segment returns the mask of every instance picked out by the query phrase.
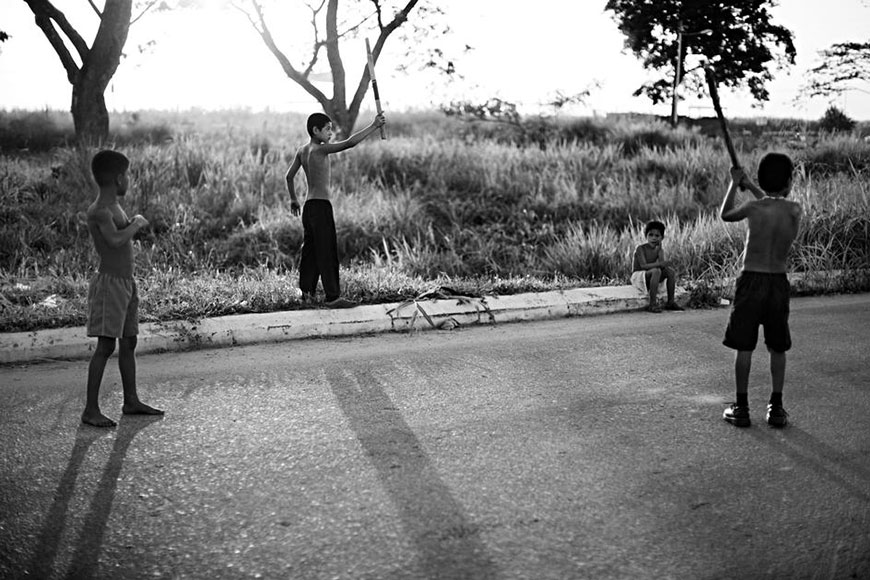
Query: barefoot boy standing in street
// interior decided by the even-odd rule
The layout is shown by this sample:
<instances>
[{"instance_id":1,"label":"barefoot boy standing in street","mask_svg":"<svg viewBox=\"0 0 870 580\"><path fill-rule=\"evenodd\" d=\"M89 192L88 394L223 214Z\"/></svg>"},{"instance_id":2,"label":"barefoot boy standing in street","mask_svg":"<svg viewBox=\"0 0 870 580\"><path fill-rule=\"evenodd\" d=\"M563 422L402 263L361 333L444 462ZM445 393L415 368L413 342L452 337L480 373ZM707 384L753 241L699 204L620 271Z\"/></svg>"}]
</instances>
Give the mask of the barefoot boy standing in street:
<instances>
[{"instance_id":1,"label":"barefoot boy standing in street","mask_svg":"<svg viewBox=\"0 0 870 580\"><path fill-rule=\"evenodd\" d=\"M332 120L324 113L314 113L307 119L307 130L310 137L310 142L299 148L285 177L290 196L292 215L299 215L300 205L295 191L294 178L301 167L306 177L308 190L302 213L304 235L301 253L299 286L304 299L313 300L319 278L322 282L327 306L331 308L347 308L355 305L341 296L339 280L339 262L335 226L332 205L330 199L330 162L329 155L349 149L357 145L385 124L384 115L378 114L369 126L342 141L331 143L334 133Z\"/></svg>"},{"instance_id":2,"label":"barefoot boy standing in street","mask_svg":"<svg viewBox=\"0 0 870 580\"><path fill-rule=\"evenodd\" d=\"M788 321L790 286L787 277L787 255L798 232L802 208L797 203L786 200L792 185L793 162L786 154L769 153L760 160L758 171L759 189L739 167L732 168L730 185L720 210L720 218L727 222L748 220L748 229L743 256L742 271L737 281L734 300L723 344L736 351L735 370L737 402L724 411L723 418L736 426L749 426L748 384L752 354L757 342L759 325L763 326L765 342L769 352L772 389L766 419L771 426L785 427L788 416L783 407L782 398L786 365L786 352L792 346ZM741 187L749 189L757 199L735 207L736 192Z\"/></svg>"},{"instance_id":3,"label":"barefoot boy standing in street","mask_svg":"<svg viewBox=\"0 0 870 580\"><path fill-rule=\"evenodd\" d=\"M122 414L163 415L162 411L141 403L137 395L135 358L138 330L138 296L133 274L133 258L132 237L149 223L141 214L128 219L118 200L126 194L129 183L127 173L129 161L122 153L103 149L92 158L92 172L99 188L99 195L87 210L88 229L99 257L99 271L90 281L88 299L89 314L86 335L99 338L89 365L86 403L81 422L98 427L115 427L116 422L103 415L99 407L99 391L105 367L109 357L114 351L116 338L119 344L119 368L122 380L124 400Z\"/></svg>"}]
</instances>

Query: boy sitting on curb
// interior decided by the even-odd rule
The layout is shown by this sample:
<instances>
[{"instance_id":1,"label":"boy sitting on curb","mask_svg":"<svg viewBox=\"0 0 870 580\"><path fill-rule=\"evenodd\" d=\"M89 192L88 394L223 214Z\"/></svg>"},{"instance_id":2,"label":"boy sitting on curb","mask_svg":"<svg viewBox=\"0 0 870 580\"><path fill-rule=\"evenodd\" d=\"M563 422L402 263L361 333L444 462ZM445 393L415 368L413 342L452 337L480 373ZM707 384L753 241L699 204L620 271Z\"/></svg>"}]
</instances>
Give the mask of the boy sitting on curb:
<instances>
[{"instance_id":1,"label":"boy sitting on curb","mask_svg":"<svg viewBox=\"0 0 870 580\"><path fill-rule=\"evenodd\" d=\"M662 279L666 280L667 295L666 310L679 311L684 310L675 301L676 275L672 266L665 258L662 242L666 226L660 221L651 221L646 224L644 232L648 242L638 245L634 253L633 264L633 272L631 278L632 285L649 296L649 304L645 310L655 313L661 313L662 309L657 302L660 284Z\"/></svg>"}]
</instances>

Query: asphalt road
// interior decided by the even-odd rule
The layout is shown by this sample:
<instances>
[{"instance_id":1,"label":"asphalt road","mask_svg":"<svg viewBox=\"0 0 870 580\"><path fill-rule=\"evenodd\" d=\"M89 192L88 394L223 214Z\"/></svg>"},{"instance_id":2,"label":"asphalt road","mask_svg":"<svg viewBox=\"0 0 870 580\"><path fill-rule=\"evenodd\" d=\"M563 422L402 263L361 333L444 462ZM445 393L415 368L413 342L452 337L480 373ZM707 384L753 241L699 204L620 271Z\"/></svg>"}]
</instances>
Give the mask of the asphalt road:
<instances>
[{"instance_id":1,"label":"asphalt road","mask_svg":"<svg viewBox=\"0 0 870 580\"><path fill-rule=\"evenodd\" d=\"M732 353L721 345L726 309L663 314L632 313L410 334L315 340L138 358L142 400L167 410L165 418L124 417L113 431L80 426L86 360L0 368L0 578L571 579L870 578L870 372L867 365L870 295L794 299L791 313L795 346L789 356L785 401L792 422L785 430L770 429L762 420L769 390L766 351L757 351L750 394L754 425L743 430L723 422L720 413L733 398ZM103 412L118 419L122 399L116 365L110 361L103 387Z\"/></svg>"}]
</instances>

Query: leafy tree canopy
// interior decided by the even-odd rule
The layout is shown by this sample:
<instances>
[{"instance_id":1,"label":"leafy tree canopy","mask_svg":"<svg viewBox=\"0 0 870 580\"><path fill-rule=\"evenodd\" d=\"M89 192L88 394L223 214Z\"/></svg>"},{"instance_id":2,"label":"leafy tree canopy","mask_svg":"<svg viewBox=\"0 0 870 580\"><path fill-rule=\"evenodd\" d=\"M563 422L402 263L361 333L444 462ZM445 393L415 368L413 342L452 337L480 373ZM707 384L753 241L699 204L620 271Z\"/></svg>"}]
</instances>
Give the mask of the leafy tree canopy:
<instances>
[{"instance_id":1,"label":"leafy tree canopy","mask_svg":"<svg viewBox=\"0 0 870 580\"><path fill-rule=\"evenodd\" d=\"M809 81L806 88L810 97L820 96L827 97L838 95L849 90L866 90L855 85L866 84L870 78L870 42L847 42L835 44L829 48L819 52L823 63L810 70Z\"/></svg>"},{"instance_id":2,"label":"leafy tree canopy","mask_svg":"<svg viewBox=\"0 0 870 580\"><path fill-rule=\"evenodd\" d=\"M655 103L663 102L672 95L675 66L678 48L678 31L682 30L682 52L679 56L681 63L688 53L702 56L715 65L717 80L724 86L737 87L746 86L757 101L768 101L769 95L765 85L773 78L771 68L781 68L794 63L796 52L791 31L772 22L770 9L775 3L770 0L608 0L605 10L611 12L626 40L624 45L641 59L645 68L657 74L658 78L647 82L637 89L635 96L645 94ZM697 93L701 92L702 80L686 77L687 84Z\"/></svg>"}]
</instances>

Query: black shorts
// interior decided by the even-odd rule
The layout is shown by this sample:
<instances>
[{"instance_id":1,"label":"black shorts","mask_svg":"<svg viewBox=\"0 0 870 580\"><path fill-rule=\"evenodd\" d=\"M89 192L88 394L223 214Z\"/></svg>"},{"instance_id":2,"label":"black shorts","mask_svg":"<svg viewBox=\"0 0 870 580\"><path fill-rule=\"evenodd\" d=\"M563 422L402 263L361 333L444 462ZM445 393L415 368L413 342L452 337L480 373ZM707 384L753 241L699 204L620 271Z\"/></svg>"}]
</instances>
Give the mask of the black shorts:
<instances>
[{"instance_id":1,"label":"black shorts","mask_svg":"<svg viewBox=\"0 0 870 580\"><path fill-rule=\"evenodd\" d=\"M723 344L730 348L741 351L751 351L755 349L758 338L758 327L763 325L764 331L765 343L769 350L776 352L785 352L791 348L791 340L788 322L790 287L786 273L776 274L743 271L737 280L735 295Z\"/></svg>"}]
</instances>

